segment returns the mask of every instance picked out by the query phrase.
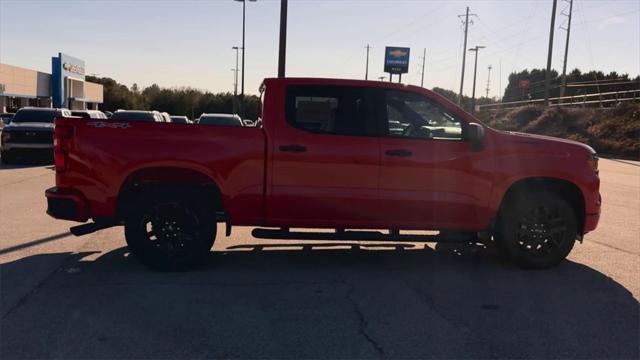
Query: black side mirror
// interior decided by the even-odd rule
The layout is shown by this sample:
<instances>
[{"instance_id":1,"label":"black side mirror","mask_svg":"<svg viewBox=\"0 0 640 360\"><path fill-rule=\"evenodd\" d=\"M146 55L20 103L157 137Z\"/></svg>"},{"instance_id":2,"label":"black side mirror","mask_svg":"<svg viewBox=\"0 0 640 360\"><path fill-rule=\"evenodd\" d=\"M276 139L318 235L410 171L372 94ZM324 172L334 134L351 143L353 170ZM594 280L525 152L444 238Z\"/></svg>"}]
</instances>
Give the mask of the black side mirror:
<instances>
[{"instance_id":1,"label":"black side mirror","mask_svg":"<svg viewBox=\"0 0 640 360\"><path fill-rule=\"evenodd\" d=\"M483 126L477 123L469 123L467 127L466 136L466 140L469 141L470 147L472 151L481 151L484 147L484 137L485 131Z\"/></svg>"}]
</instances>

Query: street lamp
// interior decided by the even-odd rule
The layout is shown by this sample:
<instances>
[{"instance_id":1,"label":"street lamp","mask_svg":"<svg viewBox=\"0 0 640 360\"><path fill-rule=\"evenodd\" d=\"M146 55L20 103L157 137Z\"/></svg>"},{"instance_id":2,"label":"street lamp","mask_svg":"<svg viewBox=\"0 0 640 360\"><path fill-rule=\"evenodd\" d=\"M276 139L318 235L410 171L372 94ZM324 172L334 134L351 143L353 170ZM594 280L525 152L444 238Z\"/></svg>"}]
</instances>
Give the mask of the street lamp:
<instances>
[{"instance_id":1,"label":"street lamp","mask_svg":"<svg viewBox=\"0 0 640 360\"><path fill-rule=\"evenodd\" d=\"M245 113L245 108L244 104L245 104L244 94L245 64L245 22L246 2L249 1L254 2L257 0L233 0L236 1L242 2L243 6L242 25L242 66L241 89L241 118L244 119Z\"/></svg>"},{"instance_id":2,"label":"street lamp","mask_svg":"<svg viewBox=\"0 0 640 360\"><path fill-rule=\"evenodd\" d=\"M476 104L475 97L476 82L477 64L478 54L479 50L485 48L485 46L476 46L475 48L471 48L467 50L475 52L475 56L474 75L473 81L472 98L472 105L471 112L474 113L475 111L475 102Z\"/></svg>"}]
</instances>

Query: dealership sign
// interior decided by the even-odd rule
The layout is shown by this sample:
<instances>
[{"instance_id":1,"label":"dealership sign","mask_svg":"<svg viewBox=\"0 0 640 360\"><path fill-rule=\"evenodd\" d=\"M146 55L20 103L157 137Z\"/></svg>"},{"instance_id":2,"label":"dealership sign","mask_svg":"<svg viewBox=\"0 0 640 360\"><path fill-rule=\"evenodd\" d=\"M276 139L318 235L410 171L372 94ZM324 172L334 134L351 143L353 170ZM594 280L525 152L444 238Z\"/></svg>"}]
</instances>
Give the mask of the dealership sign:
<instances>
[{"instance_id":1,"label":"dealership sign","mask_svg":"<svg viewBox=\"0 0 640 360\"><path fill-rule=\"evenodd\" d=\"M84 75L84 67L80 65L74 64L67 62L66 61L63 65L63 69L67 71L81 75Z\"/></svg>"},{"instance_id":2,"label":"dealership sign","mask_svg":"<svg viewBox=\"0 0 640 360\"><path fill-rule=\"evenodd\" d=\"M388 73L395 74L408 73L410 48L402 47L386 47L385 50L384 71Z\"/></svg>"}]
</instances>

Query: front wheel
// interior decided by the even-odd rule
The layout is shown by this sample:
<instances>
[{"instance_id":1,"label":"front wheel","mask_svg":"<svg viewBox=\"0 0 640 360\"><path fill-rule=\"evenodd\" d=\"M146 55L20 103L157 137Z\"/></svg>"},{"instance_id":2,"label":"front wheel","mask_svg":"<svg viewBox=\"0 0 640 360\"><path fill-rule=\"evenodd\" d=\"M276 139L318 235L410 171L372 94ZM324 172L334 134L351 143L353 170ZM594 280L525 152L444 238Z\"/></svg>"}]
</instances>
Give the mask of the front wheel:
<instances>
[{"instance_id":1,"label":"front wheel","mask_svg":"<svg viewBox=\"0 0 640 360\"><path fill-rule=\"evenodd\" d=\"M496 240L515 264L527 268L536 268L541 269L555 266L568 256L573 247L578 234L576 216L574 210L562 197L555 193L546 191L529 191L531 192L513 194L502 208L496 231Z\"/></svg>"},{"instance_id":2,"label":"front wheel","mask_svg":"<svg viewBox=\"0 0 640 360\"><path fill-rule=\"evenodd\" d=\"M15 158L14 154L9 151L10 150L5 150L0 153L0 159L2 163L7 164L14 164L15 162Z\"/></svg>"},{"instance_id":3,"label":"front wheel","mask_svg":"<svg viewBox=\"0 0 640 360\"><path fill-rule=\"evenodd\" d=\"M215 239L216 231L215 211L213 209L213 204L209 203L194 191L185 191L164 189L142 192L132 203L125 221L125 235L128 246L131 252L139 261L153 270L164 271L178 271L187 270L198 266L204 261L209 253Z\"/></svg>"}]
</instances>

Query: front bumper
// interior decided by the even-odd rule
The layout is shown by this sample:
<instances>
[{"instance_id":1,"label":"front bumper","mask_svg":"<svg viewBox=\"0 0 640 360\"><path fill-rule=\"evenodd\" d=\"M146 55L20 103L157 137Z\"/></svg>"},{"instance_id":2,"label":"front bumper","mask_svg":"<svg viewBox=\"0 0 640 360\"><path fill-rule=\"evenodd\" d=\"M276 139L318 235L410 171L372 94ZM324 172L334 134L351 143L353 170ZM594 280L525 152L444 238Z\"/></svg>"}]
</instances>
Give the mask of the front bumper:
<instances>
[{"instance_id":1,"label":"front bumper","mask_svg":"<svg viewBox=\"0 0 640 360\"><path fill-rule=\"evenodd\" d=\"M44 195L47 199L47 214L57 219L69 220L73 221L84 222L88 221L88 210L87 203L84 198L79 192L71 190L54 187L46 190Z\"/></svg>"}]
</instances>

